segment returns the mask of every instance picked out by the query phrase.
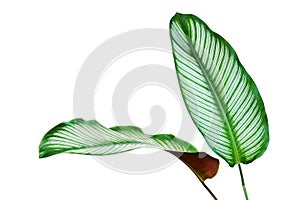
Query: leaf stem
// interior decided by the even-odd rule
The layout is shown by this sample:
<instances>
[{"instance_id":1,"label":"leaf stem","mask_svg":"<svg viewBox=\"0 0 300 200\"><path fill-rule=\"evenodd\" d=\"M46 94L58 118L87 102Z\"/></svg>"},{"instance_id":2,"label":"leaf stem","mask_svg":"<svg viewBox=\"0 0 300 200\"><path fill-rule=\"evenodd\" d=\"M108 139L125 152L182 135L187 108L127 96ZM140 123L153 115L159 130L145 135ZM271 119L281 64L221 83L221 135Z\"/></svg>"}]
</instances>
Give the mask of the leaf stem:
<instances>
[{"instance_id":1,"label":"leaf stem","mask_svg":"<svg viewBox=\"0 0 300 200\"><path fill-rule=\"evenodd\" d=\"M211 195L214 199L215 200L217 200L216 196L214 194L203 181L200 181L202 184Z\"/></svg>"},{"instance_id":2,"label":"leaf stem","mask_svg":"<svg viewBox=\"0 0 300 200\"><path fill-rule=\"evenodd\" d=\"M244 180L244 179L241 166L239 163L238 166L240 174L242 185L246 200L249 200L247 192L246 187Z\"/></svg>"}]
</instances>

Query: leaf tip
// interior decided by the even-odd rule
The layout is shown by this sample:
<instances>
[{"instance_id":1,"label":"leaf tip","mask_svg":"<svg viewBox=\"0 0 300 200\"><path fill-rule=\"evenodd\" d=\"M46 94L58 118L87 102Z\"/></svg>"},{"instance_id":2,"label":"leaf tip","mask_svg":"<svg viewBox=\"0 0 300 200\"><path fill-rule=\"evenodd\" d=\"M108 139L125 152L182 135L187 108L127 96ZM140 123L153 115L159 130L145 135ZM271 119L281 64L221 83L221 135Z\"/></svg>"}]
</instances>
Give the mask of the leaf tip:
<instances>
[{"instance_id":1,"label":"leaf tip","mask_svg":"<svg viewBox=\"0 0 300 200\"><path fill-rule=\"evenodd\" d=\"M177 13L173 16L175 16L179 17L183 15L182 13L176 12Z\"/></svg>"},{"instance_id":2,"label":"leaf tip","mask_svg":"<svg viewBox=\"0 0 300 200\"><path fill-rule=\"evenodd\" d=\"M39 157L37 158L41 159L44 158L43 154L39 153Z\"/></svg>"},{"instance_id":3,"label":"leaf tip","mask_svg":"<svg viewBox=\"0 0 300 200\"><path fill-rule=\"evenodd\" d=\"M175 21L180 19L186 14L183 14L178 12L177 11L173 17L172 17L171 21Z\"/></svg>"},{"instance_id":4,"label":"leaf tip","mask_svg":"<svg viewBox=\"0 0 300 200\"><path fill-rule=\"evenodd\" d=\"M39 151L39 159L45 158L49 156L46 156L45 152L40 150Z\"/></svg>"}]
</instances>

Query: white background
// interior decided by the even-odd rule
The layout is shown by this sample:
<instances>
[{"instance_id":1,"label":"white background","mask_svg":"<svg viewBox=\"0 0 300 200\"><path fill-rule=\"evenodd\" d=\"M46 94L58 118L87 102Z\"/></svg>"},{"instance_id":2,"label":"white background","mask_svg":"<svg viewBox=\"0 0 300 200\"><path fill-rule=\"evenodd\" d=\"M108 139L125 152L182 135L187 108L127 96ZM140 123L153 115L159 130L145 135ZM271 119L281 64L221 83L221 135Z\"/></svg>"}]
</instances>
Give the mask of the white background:
<instances>
[{"instance_id":1,"label":"white background","mask_svg":"<svg viewBox=\"0 0 300 200\"><path fill-rule=\"evenodd\" d=\"M0 109L1 113L0 150L0 199L41 199L45 200L78 199L211 199L193 174L182 163L178 162L160 172L144 175L135 175L123 174L105 167L89 156L60 155L38 160L38 145L44 133L56 124L73 118L73 93L75 80L84 60L98 45L113 36L126 31L141 28L168 28L169 20L176 12L197 14L214 30L219 33L230 42L237 52L241 61L256 83L264 100L269 120L270 132L270 144L265 154L253 163L243 167L245 178L250 199L298 199L299 163L298 148L300 143L299 126L300 101L299 92L299 58L300 36L299 22L300 16L297 1L252 0L247 2L238 0L215 1L191 0L158 0L144 1L140 0L78 1L0 1L0 88L1 100ZM220 199L244 199L237 167L232 169L222 159L218 176L206 182Z\"/></svg>"}]
</instances>

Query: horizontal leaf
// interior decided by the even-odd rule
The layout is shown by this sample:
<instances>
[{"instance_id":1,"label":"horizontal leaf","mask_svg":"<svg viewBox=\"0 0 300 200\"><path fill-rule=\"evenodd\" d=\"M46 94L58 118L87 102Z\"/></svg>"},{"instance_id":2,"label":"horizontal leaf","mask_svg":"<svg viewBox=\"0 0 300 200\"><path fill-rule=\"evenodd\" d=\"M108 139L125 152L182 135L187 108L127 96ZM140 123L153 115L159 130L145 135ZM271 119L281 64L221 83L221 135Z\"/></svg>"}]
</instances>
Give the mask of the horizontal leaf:
<instances>
[{"instance_id":1,"label":"horizontal leaf","mask_svg":"<svg viewBox=\"0 0 300 200\"><path fill-rule=\"evenodd\" d=\"M201 182L208 178L212 178L217 172L219 165L219 161L216 159L202 152L198 153L196 148L192 145L170 134L145 135L140 128L133 126L118 126L110 128L111 129L106 128L94 120L88 121L81 119L75 119L68 122L64 122L59 124L46 133L41 142L39 148L39 157L43 158L62 153L80 154L102 156L120 153L144 147L162 149L176 156L188 166L195 174Z\"/></svg>"},{"instance_id":2,"label":"horizontal leaf","mask_svg":"<svg viewBox=\"0 0 300 200\"><path fill-rule=\"evenodd\" d=\"M57 154L62 153L82 154L89 155L107 155L120 153L144 147L161 149L165 150L183 152L197 152L197 149L192 145L170 134L160 134L151 136L144 134L140 128L132 126L121 126L113 127L109 129L103 126L94 120L88 121L81 119L75 119L68 122L64 122L51 129L43 138L39 147L39 157L43 158Z\"/></svg>"},{"instance_id":3,"label":"horizontal leaf","mask_svg":"<svg viewBox=\"0 0 300 200\"><path fill-rule=\"evenodd\" d=\"M268 122L263 102L258 90L255 84L240 62L235 52L228 42L209 28L204 22L194 15L177 14L171 19L170 26L170 34L177 74L179 83L184 100L189 113L195 124L213 151L227 161L230 166L241 163L247 164L251 162L262 155L268 146L269 138Z\"/></svg>"}]
</instances>

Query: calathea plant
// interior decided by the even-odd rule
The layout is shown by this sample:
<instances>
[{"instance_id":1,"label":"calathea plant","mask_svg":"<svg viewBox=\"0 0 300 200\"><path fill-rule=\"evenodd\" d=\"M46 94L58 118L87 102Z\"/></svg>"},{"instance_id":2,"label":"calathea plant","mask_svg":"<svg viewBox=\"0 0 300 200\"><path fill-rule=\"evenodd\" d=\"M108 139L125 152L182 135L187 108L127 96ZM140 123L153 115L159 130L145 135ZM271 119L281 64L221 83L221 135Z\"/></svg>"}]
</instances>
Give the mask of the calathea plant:
<instances>
[{"instance_id":1,"label":"calathea plant","mask_svg":"<svg viewBox=\"0 0 300 200\"><path fill-rule=\"evenodd\" d=\"M268 124L263 102L255 84L240 62L235 52L226 40L209 29L207 25L197 17L193 15L176 14L170 21L170 34L174 58L179 85L187 108L194 123L212 150L223 159L232 167L237 164L239 169L246 200L248 197L240 163L248 164L262 155L266 149L269 141ZM170 134L145 135L140 128L133 126L119 126L107 128L94 120L86 121L82 119L75 119L68 122L64 122L59 124L46 133L39 146L39 157L43 158L62 153L104 156L125 152L144 147L162 149L176 156L192 170L214 199L217 199L203 181L216 175L219 164L218 160L198 150L192 145Z\"/></svg>"},{"instance_id":2,"label":"calathea plant","mask_svg":"<svg viewBox=\"0 0 300 200\"><path fill-rule=\"evenodd\" d=\"M240 62L234 50L226 40L216 33L211 30L204 22L194 15L186 15L177 13L171 20L170 27L170 34L178 79L183 98L189 113L194 123L201 133L212 150L221 157L232 167L237 164L239 169L243 188L246 199L248 199L247 193L242 171L241 164L249 164L264 153L269 143L269 133L267 117L262 99L254 82Z\"/></svg>"},{"instance_id":3,"label":"calathea plant","mask_svg":"<svg viewBox=\"0 0 300 200\"><path fill-rule=\"evenodd\" d=\"M145 135L140 128L133 126L118 126L110 128L106 128L96 121L94 120L86 121L82 119L75 119L68 122L64 122L59 124L47 132L43 138L39 146L39 157L43 158L62 153L102 156L106 156L125 152L140 148L154 148L164 150L176 156L188 166L195 174L203 185L214 198L217 199L204 182L207 178L211 178L215 176L218 170L219 165L219 161L203 152L199 152L194 146L170 134Z\"/></svg>"}]
</instances>

